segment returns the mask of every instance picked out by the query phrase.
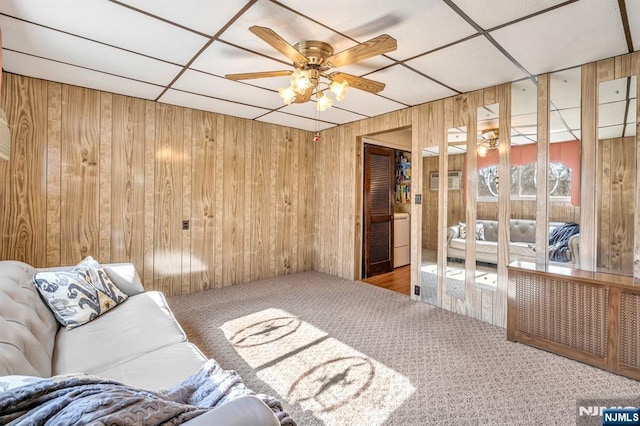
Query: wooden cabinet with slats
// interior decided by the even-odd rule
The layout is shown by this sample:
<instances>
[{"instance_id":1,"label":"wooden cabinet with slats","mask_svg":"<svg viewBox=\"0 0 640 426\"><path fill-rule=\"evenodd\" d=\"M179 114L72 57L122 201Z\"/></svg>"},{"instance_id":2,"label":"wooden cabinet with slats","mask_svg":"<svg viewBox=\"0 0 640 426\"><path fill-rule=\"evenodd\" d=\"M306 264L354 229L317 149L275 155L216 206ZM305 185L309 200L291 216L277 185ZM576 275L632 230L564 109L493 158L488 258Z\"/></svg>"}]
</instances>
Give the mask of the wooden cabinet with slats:
<instances>
[{"instance_id":1,"label":"wooden cabinet with slats","mask_svg":"<svg viewBox=\"0 0 640 426\"><path fill-rule=\"evenodd\" d=\"M635 285L632 277L584 271L563 267L548 266L540 267L528 262L513 262L509 267L507 328L507 339L529 345L632 378L640 380L640 360L638 352L640 345L640 286Z\"/></svg>"}]
</instances>

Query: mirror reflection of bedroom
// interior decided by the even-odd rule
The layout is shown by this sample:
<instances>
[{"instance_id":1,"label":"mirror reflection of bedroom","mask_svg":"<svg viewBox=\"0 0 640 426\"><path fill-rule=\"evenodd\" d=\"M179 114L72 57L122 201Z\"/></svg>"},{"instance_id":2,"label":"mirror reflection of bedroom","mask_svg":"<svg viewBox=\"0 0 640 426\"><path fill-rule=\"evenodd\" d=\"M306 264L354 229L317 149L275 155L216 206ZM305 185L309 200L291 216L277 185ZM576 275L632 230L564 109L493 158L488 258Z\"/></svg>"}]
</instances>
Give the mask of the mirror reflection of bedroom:
<instances>
[{"instance_id":1,"label":"mirror reflection of bedroom","mask_svg":"<svg viewBox=\"0 0 640 426\"><path fill-rule=\"evenodd\" d=\"M362 281L408 295L410 294L411 265L410 260L411 219L411 161L412 133L410 127L363 137L364 148L363 217L363 262Z\"/></svg>"}]
</instances>

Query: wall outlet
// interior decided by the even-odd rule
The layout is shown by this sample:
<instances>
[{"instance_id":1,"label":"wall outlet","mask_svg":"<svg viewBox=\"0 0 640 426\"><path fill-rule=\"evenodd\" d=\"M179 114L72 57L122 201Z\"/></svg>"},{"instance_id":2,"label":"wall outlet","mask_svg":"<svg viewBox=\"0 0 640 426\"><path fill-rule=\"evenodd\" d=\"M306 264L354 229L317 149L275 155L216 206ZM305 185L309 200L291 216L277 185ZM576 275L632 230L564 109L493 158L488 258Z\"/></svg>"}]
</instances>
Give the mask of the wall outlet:
<instances>
[{"instance_id":1,"label":"wall outlet","mask_svg":"<svg viewBox=\"0 0 640 426\"><path fill-rule=\"evenodd\" d=\"M421 204L422 202L422 194L415 194L415 204Z\"/></svg>"},{"instance_id":2,"label":"wall outlet","mask_svg":"<svg viewBox=\"0 0 640 426\"><path fill-rule=\"evenodd\" d=\"M414 287L414 295L419 296L420 296L420 288L421 290L420 286L416 285Z\"/></svg>"},{"instance_id":3,"label":"wall outlet","mask_svg":"<svg viewBox=\"0 0 640 426\"><path fill-rule=\"evenodd\" d=\"M183 220L182 223L182 229L185 230L189 230L190 228L190 224L189 220Z\"/></svg>"}]
</instances>

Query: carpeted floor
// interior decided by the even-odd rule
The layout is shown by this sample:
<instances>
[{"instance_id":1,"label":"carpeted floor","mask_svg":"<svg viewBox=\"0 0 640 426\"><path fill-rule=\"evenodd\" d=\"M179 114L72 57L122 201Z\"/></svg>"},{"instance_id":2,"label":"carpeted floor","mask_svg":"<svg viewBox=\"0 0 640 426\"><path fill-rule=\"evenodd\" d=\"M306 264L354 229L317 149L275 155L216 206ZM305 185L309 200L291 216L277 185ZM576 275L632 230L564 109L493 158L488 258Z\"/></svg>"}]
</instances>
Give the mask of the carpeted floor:
<instances>
[{"instance_id":1,"label":"carpeted floor","mask_svg":"<svg viewBox=\"0 0 640 426\"><path fill-rule=\"evenodd\" d=\"M525 425L576 424L576 399L640 397L640 382L619 376L542 351L506 340L504 329L413 301L406 296L360 282L352 282L316 272L307 272L172 298L168 301L188 336L207 356L215 359L225 368L238 370L247 385L256 391L277 396L284 402L285 408L300 425L429 425L433 424L478 425Z\"/></svg>"}]
</instances>

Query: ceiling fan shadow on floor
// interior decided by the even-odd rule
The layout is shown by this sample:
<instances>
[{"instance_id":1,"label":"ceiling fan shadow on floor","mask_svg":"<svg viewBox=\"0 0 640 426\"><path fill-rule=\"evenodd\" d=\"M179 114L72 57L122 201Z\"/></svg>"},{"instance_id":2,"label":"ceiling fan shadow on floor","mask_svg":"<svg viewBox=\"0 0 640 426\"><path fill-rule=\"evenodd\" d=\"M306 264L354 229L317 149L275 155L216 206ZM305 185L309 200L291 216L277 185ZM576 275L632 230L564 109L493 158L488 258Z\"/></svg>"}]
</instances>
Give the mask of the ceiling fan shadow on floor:
<instances>
[{"instance_id":1,"label":"ceiling fan shadow on floor","mask_svg":"<svg viewBox=\"0 0 640 426\"><path fill-rule=\"evenodd\" d=\"M290 76L291 85L287 88L280 88L279 93L285 104L298 103L304 103L311 100L315 96L317 110L324 111L332 105L333 100L323 93L327 89L334 94L338 101L344 99L347 88L351 87L371 93L377 93L385 89L385 84L376 81L346 73L334 71L329 73L329 70L357 62L392 51L397 50L397 41L388 35L384 34L335 54L331 45L322 41L310 40L298 42L294 45L290 44L268 27L252 26L249 30L292 61L293 70L288 70L227 74L225 78L233 80L244 80L286 76ZM320 85L327 85L323 89Z\"/></svg>"}]
</instances>

